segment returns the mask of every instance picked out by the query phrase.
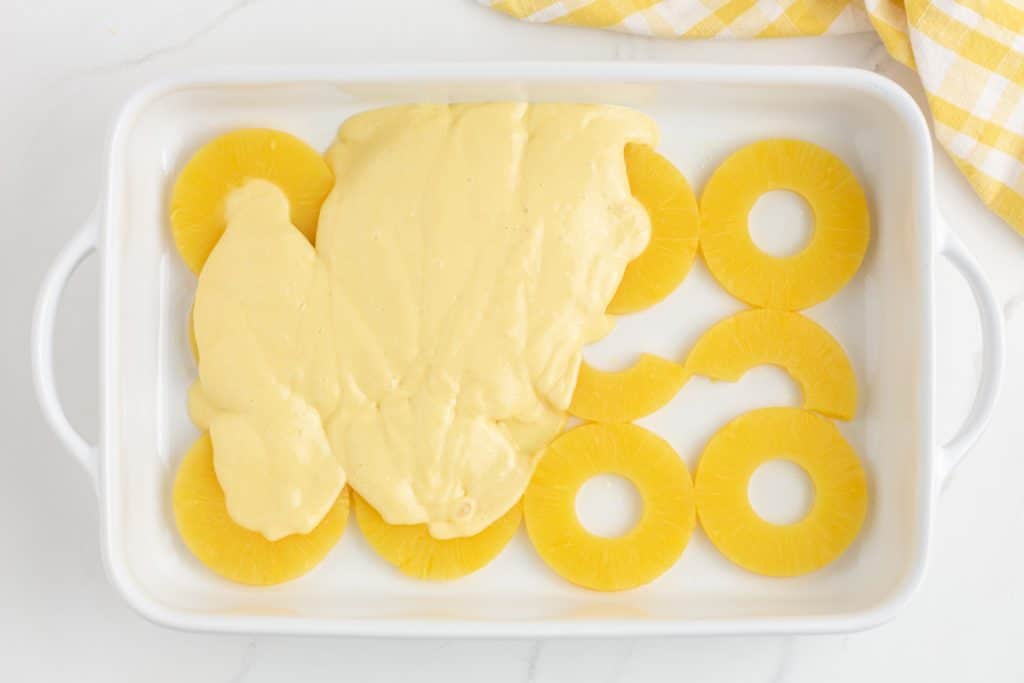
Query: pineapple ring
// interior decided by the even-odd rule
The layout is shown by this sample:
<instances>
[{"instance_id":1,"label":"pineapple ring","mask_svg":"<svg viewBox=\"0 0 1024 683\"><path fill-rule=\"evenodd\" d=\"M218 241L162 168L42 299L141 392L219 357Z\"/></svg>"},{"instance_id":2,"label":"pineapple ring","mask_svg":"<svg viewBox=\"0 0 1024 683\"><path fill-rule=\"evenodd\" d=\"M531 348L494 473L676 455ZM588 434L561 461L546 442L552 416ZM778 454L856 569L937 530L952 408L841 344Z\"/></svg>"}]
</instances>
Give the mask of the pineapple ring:
<instances>
[{"instance_id":1,"label":"pineapple ring","mask_svg":"<svg viewBox=\"0 0 1024 683\"><path fill-rule=\"evenodd\" d=\"M736 418L714 435L705 448L697 468L695 486L698 515L703 528L713 543L729 560L750 571L767 576L785 577L801 575L820 569L840 556L857 536L865 517L867 508L867 485L865 472L855 451L829 420L800 409L778 407L756 410ZM773 459L785 459L803 468L814 484L815 500L809 513L797 523L780 525L765 521L752 508L748 495L749 479L760 465Z\"/></svg>"},{"instance_id":2,"label":"pineapple ring","mask_svg":"<svg viewBox=\"0 0 1024 683\"><path fill-rule=\"evenodd\" d=\"M702 335L688 355L685 365L687 373L705 376L715 380L736 381L750 369L758 365L773 364L783 368L795 379L802 389L804 400L803 408L844 420L852 419L856 413L857 395L857 381L849 358L840 344L826 329L799 313L767 309L754 309L741 312L718 322Z\"/></svg>"},{"instance_id":3,"label":"pineapple ring","mask_svg":"<svg viewBox=\"0 0 1024 683\"><path fill-rule=\"evenodd\" d=\"M799 140L773 139L754 143L735 152L714 172L703 193L700 206L701 218L700 247L710 271L722 286L733 295L751 305L788 310L800 310L826 300L839 291L854 275L862 262L870 237L870 219L865 195L855 175L839 158L819 146ZM805 248L793 256L779 258L763 252L752 241L748 227L748 216L756 200L764 193L778 189L790 190L802 196L812 207L815 223L813 236Z\"/></svg>"},{"instance_id":4,"label":"pineapple ring","mask_svg":"<svg viewBox=\"0 0 1024 683\"><path fill-rule=\"evenodd\" d=\"M686 276L692 265L698 247L699 217L697 201L686 179L674 165L647 145L631 143L625 147L625 161L632 194L645 207L651 222L651 236L645 251L627 265L618 289L607 307L607 313L617 315L631 313L648 308L668 296Z\"/></svg>"},{"instance_id":5,"label":"pineapple ring","mask_svg":"<svg viewBox=\"0 0 1024 683\"><path fill-rule=\"evenodd\" d=\"M333 185L333 174L323 158L303 141L285 132L268 129L240 129L222 135L207 143L194 154L179 174L172 191L170 217L174 242L186 265L197 275L226 228L224 202L229 193L255 178L266 179L280 188L290 201L290 221L313 243L320 207Z\"/></svg>"},{"instance_id":6,"label":"pineapple ring","mask_svg":"<svg viewBox=\"0 0 1024 683\"><path fill-rule=\"evenodd\" d=\"M190 449L180 464L173 488L173 507L176 524L182 540L195 557L207 567L224 578L243 584L263 586L277 584L294 579L306 573L319 563L337 543L343 534L349 512L348 490L344 490L319 524L310 533L291 535L276 541L269 541L261 533L239 526L228 513L223 492L217 479L213 463L213 448L209 434L205 433Z\"/></svg>"},{"instance_id":7,"label":"pineapple ring","mask_svg":"<svg viewBox=\"0 0 1024 683\"><path fill-rule=\"evenodd\" d=\"M519 527L522 517L521 507L518 503L496 521L474 536L439 540L430 535L426 524L402 525L389 525L375 509L358 494L353 493L355 514L360 529L367 541L378 555L407 575L418 579L442 581L456 579L479 570L498 556L512 539Z\"/></svg>"},{"instance_id":8,"label":"pineapple ring","mask_svg":"<svg viewBox=\"0 0 1024 683\"><path fill-rule=\"evenodd\" d=\"M572 415L588 421L607 423L630 422L658 410L673 398L686 381L687 374L682 365L651 354L643 354L635 364L626 370L609 372L596 369L585 362L582 363L568 412Z\"/></svg>"},{"instance_id":9,"label":"pineapple ring","mask_svg":"<svg viewBox=\"0 0 1024 683\"><path fill-rule=\"evenodd\" d=\"M529 537L539 555L558 574L575 584L598 591L618 591L640 586L656 579L674 564L685 549L695 524L695 508L692 484L686 465L670 445L655 434L632 424L601 425L589 424L568 431L551 443L542 457L524 497L524 516ZM594 476L605 473L616 474L633 482L645 506L639 522L625 535L613 539L589 533L578 520L575 507L577 494L584 483Z\"/></svg>"}]
</instances>

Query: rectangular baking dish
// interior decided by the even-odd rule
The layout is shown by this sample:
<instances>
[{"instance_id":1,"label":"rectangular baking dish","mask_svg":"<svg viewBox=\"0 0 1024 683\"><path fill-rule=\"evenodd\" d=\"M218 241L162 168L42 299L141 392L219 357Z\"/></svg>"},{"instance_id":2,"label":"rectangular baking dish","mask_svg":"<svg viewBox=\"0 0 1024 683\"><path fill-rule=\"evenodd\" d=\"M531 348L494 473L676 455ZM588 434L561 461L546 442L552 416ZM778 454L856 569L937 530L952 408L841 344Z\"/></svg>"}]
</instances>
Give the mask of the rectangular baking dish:
<instances>
[{"instance_id":1,"label":"rectangular baking dish","mask_svg":"<svg viewBox=\"0 0 1024 683\"><path fill-rule=\"evenodd\" d=\"M112 129L106 187L95 212L56 260L40 291L33 334L33 359L40 404L57 435L94 478L101 512L103 555L112 583L130 605L155 622L190 630L391 636L607 636L838 632L866 628L889 618L912 594L924 573L939 483L984 429L996 398L1003 361L1003 332L998 306L976 263L939 221L934 208L930 138L923 117L909 96L891 82L864 71L830 68L538 63L231 70L163 81L142 89L127 102ZM698 192L717 163L744 143L763 137L793 136L819 143L841 156L861 178L873 209L873 237L864 265L854 281L833 299L806 312L843 342L857 371L861 400L856 420L838 425L864 459L872 491L864 532L841 559L813 575L785 580L758 577L729 564L698 529L679 563L657 582L622 594L595 594L567 584L539 562L522 530L502 556L479 573L449 584L420 583L402 577L373 555L353 525L322 566L293 583L263 590L231 585L205 570L188 554L173 528L169 493L177 462L197 435L186 413L186 389L195 376L185 327L195 283L172 247L166 215L170 184L188 156L209 137L238 126L282 128L325 150L341 120L355 112L392 103L497 100L602 102L631 106L651 114L662 129L659 151L672 159ZM101 260L101 425L99 443L87 444L68 423L57 399L52 369L52 324L60 294L75 266L94 250ZM985 342L984 369L974 409L950 444L937 444L934 422L934 266L943 255L966 277L979 304ZM711 323L743 307L717 286L700 262L673 296L647 312L623 318L613 334L587 351L587 358L603 366L625 365L642 350L678 359ZM702 446L728 419L758 406L799 403L799 392L781 371L767 368L752 371L736 385L693 379L667 407L640 422L669 440L693 470Z\"/></svg>"}]
</instances>

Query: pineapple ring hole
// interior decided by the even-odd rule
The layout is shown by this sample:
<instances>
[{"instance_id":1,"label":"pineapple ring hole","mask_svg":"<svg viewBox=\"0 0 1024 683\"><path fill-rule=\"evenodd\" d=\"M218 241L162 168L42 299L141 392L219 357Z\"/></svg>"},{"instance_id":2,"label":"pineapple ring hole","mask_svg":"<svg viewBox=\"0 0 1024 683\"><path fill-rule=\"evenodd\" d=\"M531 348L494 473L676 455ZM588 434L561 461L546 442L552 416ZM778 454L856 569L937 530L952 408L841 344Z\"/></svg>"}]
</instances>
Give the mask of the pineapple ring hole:
<instances>
[{"instance_id":1,"label":"pineapple ring hole","mask_svg":"<svg viewBox=\"0 0 1024 683\"><path fill-rule=\"evenodd\" d=\"M761 195L756 201L750 211L748 218L748 227L751 239L757 247L769 255L781 258L794 256L804 250L810 242L814 231L814 223L813 210L809 203L798 193L787 190L772 190Z\"/></svg>"},{"instance_id":2,"label":"pineapple ring hole","mask_svg":"<svg viewBox=\"0 0 1024 683\"><path fill-rule=\"evenodd\" d=\"M764 463L755 470L748 483L748 498L755 513L767 522L778 525L794 524L805 518L809 513L813 505L815 496L814 485L808 473L800 465L785 459L774 459Z\"/></svg>"},{"instance_id":3,"label":"pineapple ring hole","mask_svg":"<svg viewBox=\"0 0 1024 683\"><path fill-rule=\"evenodd\" d=\"M607 538L616 538L626 535L639 523L643 510L643 499L634 483L628 479L619 475L606 473L597 475L584 482L577 493L575 501L576 515L583 527L592 534Z\"/></svg>"}]
</instances>

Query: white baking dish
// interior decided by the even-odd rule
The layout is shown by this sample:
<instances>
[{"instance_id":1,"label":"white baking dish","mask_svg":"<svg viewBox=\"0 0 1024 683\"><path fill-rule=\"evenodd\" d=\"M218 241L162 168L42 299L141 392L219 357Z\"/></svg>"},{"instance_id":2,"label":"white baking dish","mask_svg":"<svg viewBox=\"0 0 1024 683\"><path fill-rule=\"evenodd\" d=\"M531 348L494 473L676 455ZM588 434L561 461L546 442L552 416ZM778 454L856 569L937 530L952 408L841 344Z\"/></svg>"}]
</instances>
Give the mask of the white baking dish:
<instances>
[{"instance_id":1,"label":"white baking dish","mask_svg":"<svg viewBox=\"0 0 1024 683\"><path fill-rule=\"evenodd\" d=\"M925 568L935 502L942 480L984 428L996 397L1003 360L1002 322L996 300L975 263L934 214L930 137L913 100L893 84L868 72L836 69L595 64L470 65L232 71L158 83L132 96L113 126L106 189L97 210L60 255L42 286L36 313L33 347L37 389L43 410L60 439L95 479L101 511L103 553L112 583L133 607L156 622L195 630L406 636L519 636L776 633L848 631L874 625L892 616L914 591ZM360 110L403 101L511 100L597 101L628 105L649 112L663 129L661 147L699 190L716 163L746 141L769 136L796 136L822 144L845 158L864 183L873 209L873 240L861 272L840 295L807 313L827 326L847 347L857 372L862 396L858 419L839 426L866 460L872 494L868 519L860 538L840 560L814 575L784 581L753 576L725 561L698 530L679 564L653 585L609 596L580 590L559 579L536 558L523 532L499 559L472 577L448 584L418 583L400 576L371 553L353 524L324 565L295 582L266 590L231 585L205 570L189 555L173 530L169 496L175 466L196 433L187 418L185 391L196 372L187 348L186 319L195 283L172 248L166 217L170 182L190 153L211 136L230 128L256 125L282 128L324 149L343 118ZM60 294L76 264L94 250L101 260L101 436L98 444L88 444L71 428L57 400L51 365L53 319ZM975 408L954 440L937 445L934 412L934 261L946 257L967 279L980 306L986 352ZM586 353L594 362L624 364L642 349L680 359L702 329L742 306L717 287L699 262L677 293L649 312L623 319L614 334ZM799 402L795 388L780 371L759 368L735 385L692 380L670 405L641 422L670 440L692 468L703 444L727 419L757 406Z\"/></svg>"}]
</instances>

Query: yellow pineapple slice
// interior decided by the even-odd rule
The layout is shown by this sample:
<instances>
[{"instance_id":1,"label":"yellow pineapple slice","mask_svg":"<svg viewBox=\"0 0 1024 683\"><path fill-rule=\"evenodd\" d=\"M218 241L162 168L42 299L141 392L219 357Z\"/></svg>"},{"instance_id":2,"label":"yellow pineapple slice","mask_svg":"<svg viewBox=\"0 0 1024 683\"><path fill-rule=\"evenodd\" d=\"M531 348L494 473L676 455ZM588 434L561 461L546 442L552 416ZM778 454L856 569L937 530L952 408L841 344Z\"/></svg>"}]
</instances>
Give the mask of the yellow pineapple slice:
<instances>
[{"instance_id":1,"label":"yellow pineapple slice","mask_svg":"<svg viewBox=\"0 0 1024 683\"><path fill-rule=\"evenodd\" d=\"M407 575L417 579L434 580L452 580L465 576L482 568L498 556L511 540L520 525L522 514L519 502L492 524L474 536L439 540L430 535L426 524L404 525L389 525L374 508L357 494L353 493L355 513L361 532L378 555Z\"/></svg>"},{"instance_id":2,"label":"yellow pineapple slice","mask_svg":"<svg viewBox=\"0 0 1024 683\"><path fill-rule=\"evenodd\" d=\"M799 140L773 139L751 144L734 153L714 172L701 197L700 248L711 273L728 292L751 305L790 310L799 310L824 301L840 290L856 273L864 256L870 237L870 219L865 195L855 175L839 158L819 146ZM802 196L813 210L815 226L811 240L803 250L789 257L775 257L760 250L751 239L748 227L748 215L759 196L772 190L790 190Z\"/></svg>"},{"instance_id":3,"label":"yellow pineapple slice","mask_svg":"<svg viewBox=\"0 0 1024 683\"><path fill-rule=\"evenodd\" d=\"M568 431L551 443L544 453L523 499L524 513L528 534L539 555L554 571L575 584L598 591L619 591L649 583L669 569L685 549L695 524L694 498L690 476L683 461L667 442L643 428L629 424L604 425L588 424ZM643 512L637 524L623 536L611 538L591 534L580 523L576 514L576 497L582 485L593 476L606 473L619 475L633 482L643 501Z\"/></svg>"},{"instance_id":4,"label":"yellow pineapple slice","mask_svg":"<svg viewBox=\"0 0 1024 683\"><path fill-rule=\"evenodd\" d=\"M623 371L603 371L582 362L577 382L568 411L572 415L588 421L607 423L629 422L649 414L662 407L674 397L686 381L687 374L682 365L651 354L643 354L633 366Z\"/></svg>"},{"instance_id":5,"label":"yellow pineapple slice","mask_svg":"<svg viewBox=\"0 0 1024 683\"><path fill-rule=\"evenodd\" d=\"M333 176L327 164L314 149L290 134L270 129L241 129L224 134L209 142L196 152L182 170L175 183L171 199L170 218L175 245L188 267L197 275L225 229L224 202L228 194L252 179L265 179L279 187L289 199L291 222L313 242L315 235L320 206L333 185Z\"/></svg>"},{"instance_id":6,"label":"yellow pineapple slice","mask_svg":"<svg viewBox=\"0 0 1024 683\"><path fill-rule=\"evenodd\" d=\"M838 341L821 326L801 314L769 309L755 309L742 312L718 322L702 335L688 355L685 365L686 373L705 376L715 380L736 381L750 369L759 365L772 364L784 368L802 388L805 408L844 420L852 419L856 413L857 395L857 382L850 360Z\"/></svg>"},{"instance_id":7,"label":"yellow pineapple slice","mask_svg":"<svg viewBox=\"0 0 1024 683\"><path fill-rule=\"evenodd\" d=\"M695 485L696 505L702 527L716 547L733 562L755 573L780 577L797 576L817 570L838 558L855 539L865 518L868 498L866 476L857 454L829 420L800 409L775 407L753 411L735 419L714 435L704 450L697 468ZM815 498L812 508L802 520L792 524L773 524L759 517L749 502L748 487L751 476L764 462L785 459L803 468L814 484Z\"/></svg>"},{"instance_id":8,"label":"yellow pineapple slice","mask_svg":"<svg viewBox=\"0 0 1024 683\"><path fill-rule=\"evenodd\" d=\"M668 296L686 276L694 260L698 244L699 218L697 201L686 179L674 165L647 145L630 143L625 147L625 159L631 192L647 211L651 222L651 236L646 250L628 264L619 287L608 306L607 312L611 314L626 314L647 308Z\"/></svg>"},{"instance_id":9,"label":"yellow pineapple slice","mask_svg":"<svg viewBox=\"0 0 1024 683\"><path fill-rule=\"evenodd\" d=\"M186 546L207 567L223 577L235 582L252 585L273 585L299 577L317 565L337 543L343 533L349 512L349 492L345 488L333 506L314 530L307 534L294 534L276 541L269 541L261 534L239 526L228 514L223 493L214 470L212 442L207 432L192 446L179 467L173 490L173 509L178 530Z\"/></svg>"}]
</instances>

